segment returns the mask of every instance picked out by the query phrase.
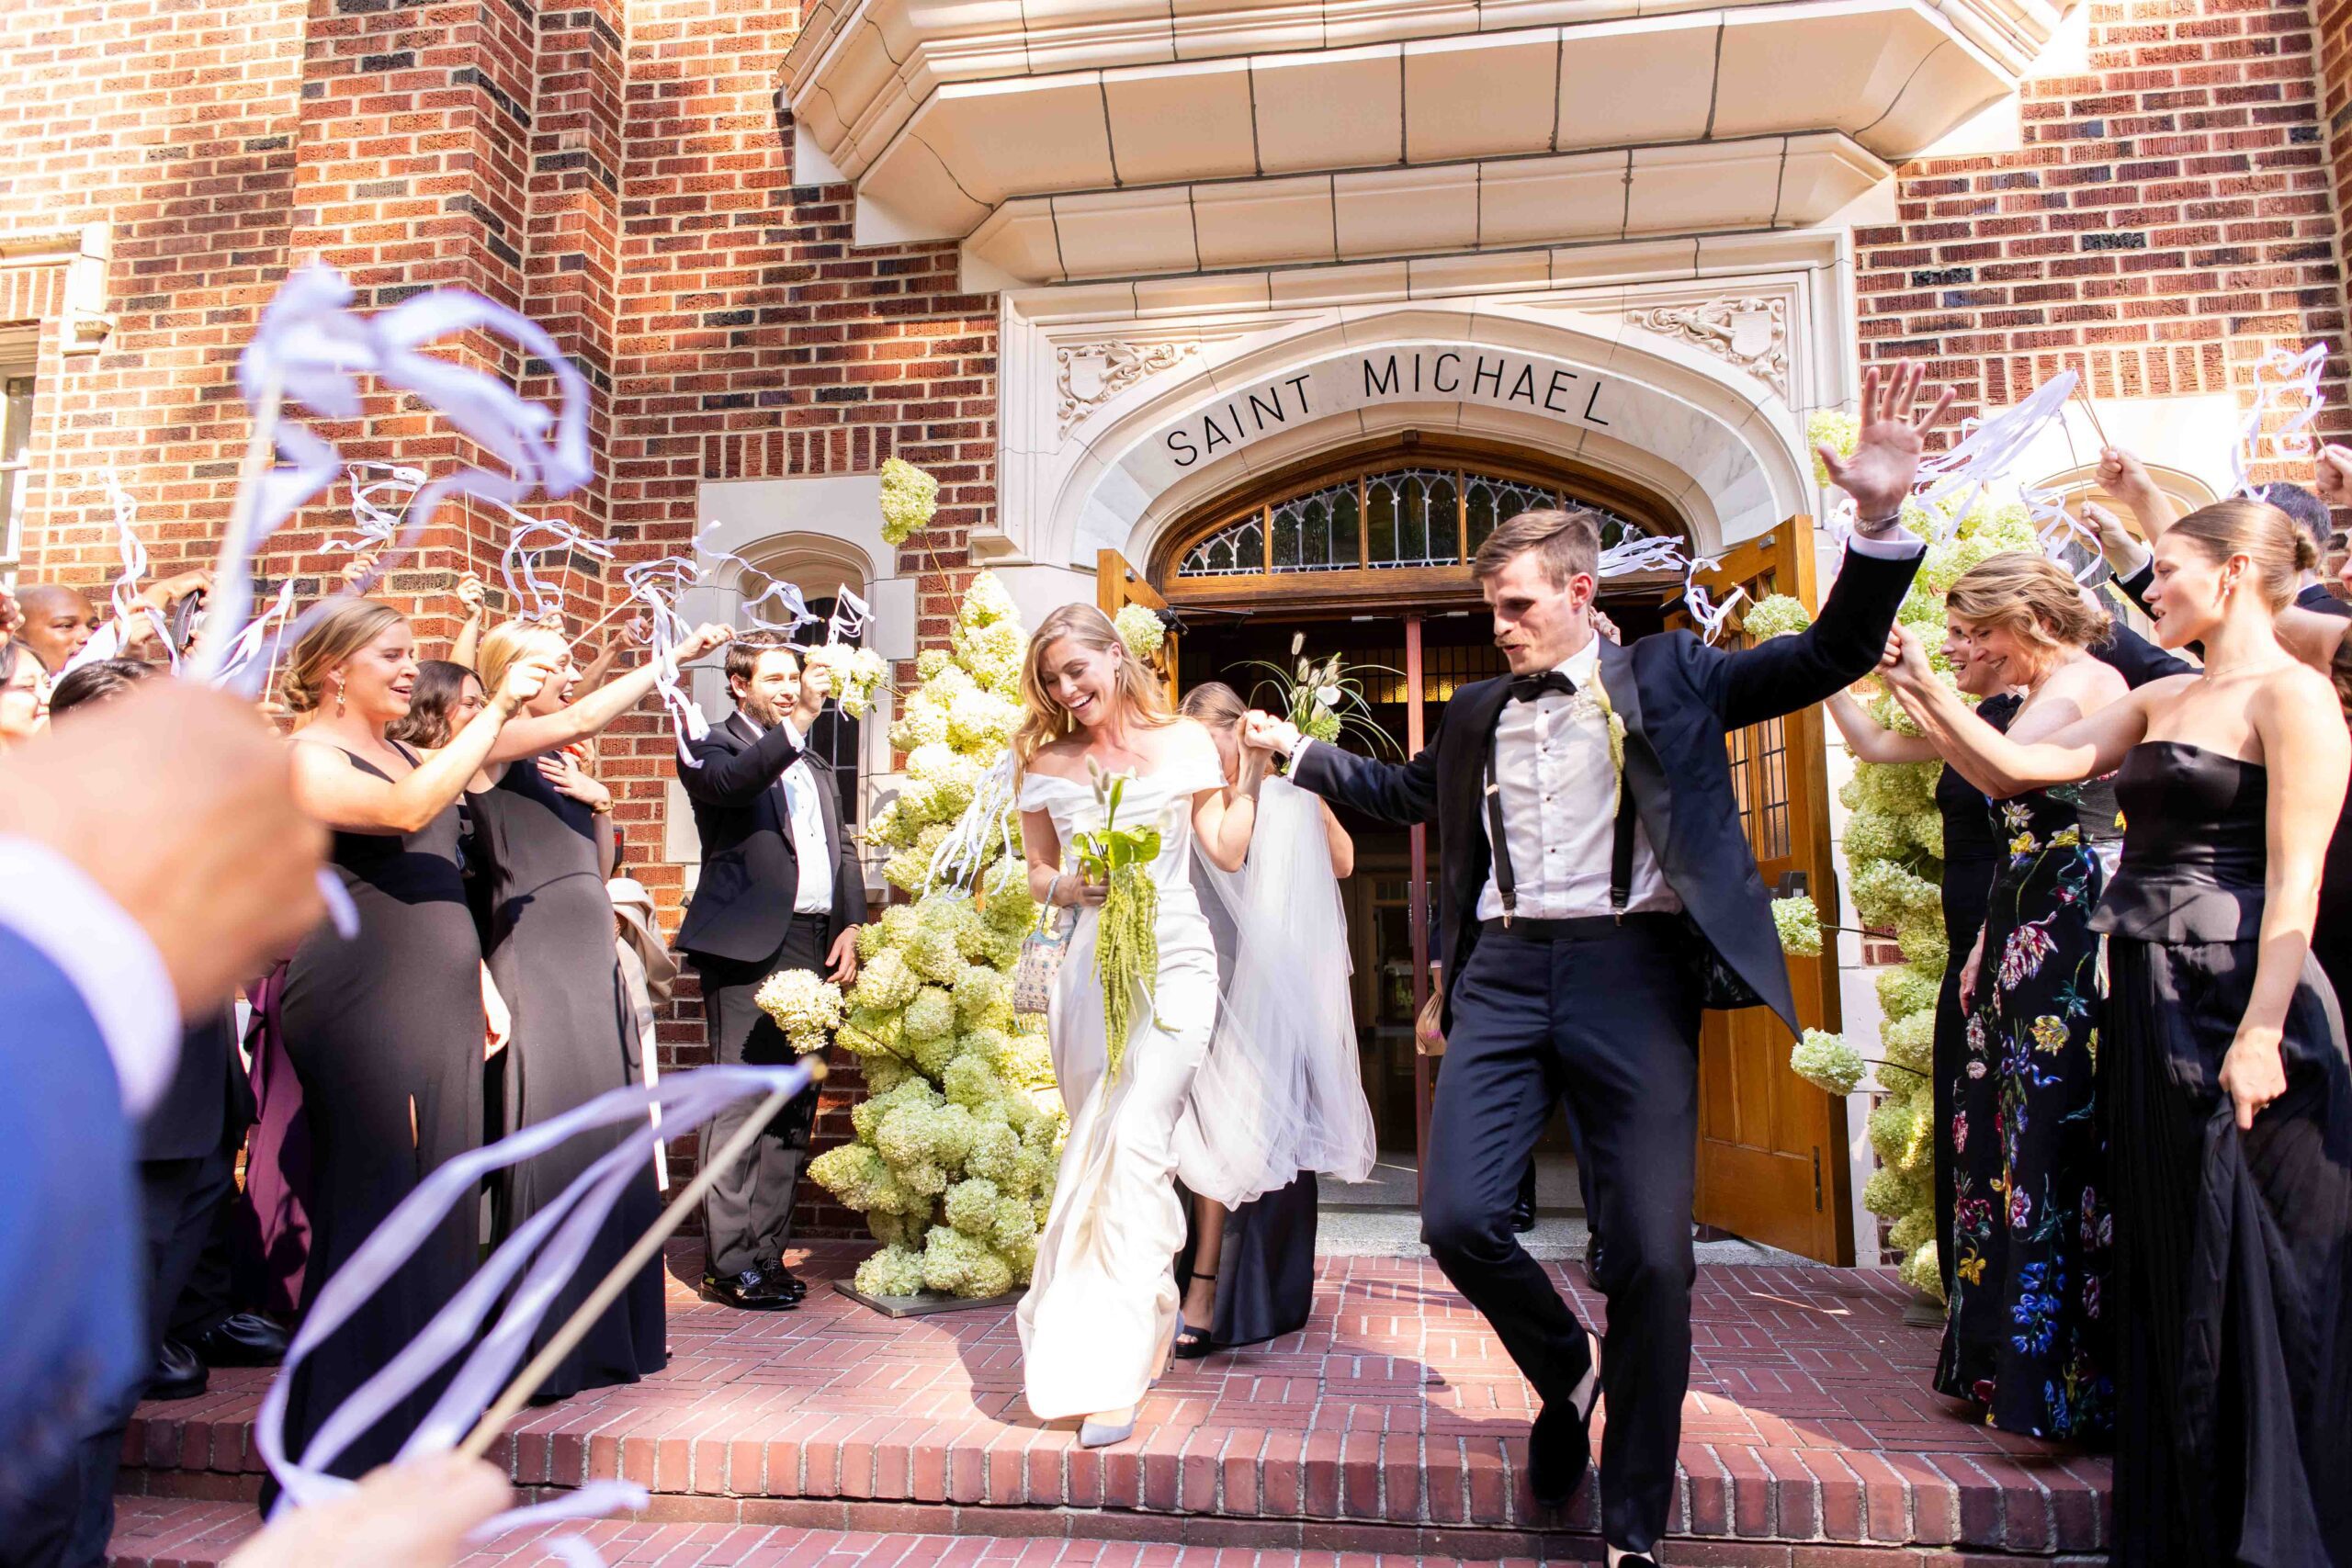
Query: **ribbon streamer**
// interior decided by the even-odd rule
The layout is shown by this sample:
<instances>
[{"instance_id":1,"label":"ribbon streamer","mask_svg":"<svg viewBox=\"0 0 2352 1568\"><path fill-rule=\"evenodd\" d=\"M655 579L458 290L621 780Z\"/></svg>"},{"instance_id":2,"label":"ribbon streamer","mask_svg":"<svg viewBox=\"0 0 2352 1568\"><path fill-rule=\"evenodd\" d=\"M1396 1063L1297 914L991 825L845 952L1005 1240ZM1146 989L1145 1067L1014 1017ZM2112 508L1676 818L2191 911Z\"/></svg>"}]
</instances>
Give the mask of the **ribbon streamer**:
<instances>
[{"instance_id":1,"label":"ribbon streamer","mask_svg":"<svg viewBox=\"0 0 2352 1568\"><path fill-rule=\"evenodd\" d=\"M1012 829L1016 759L1009 748L977 781L971 801L933 854L928 872L931 884L966 890L987 863L993 850L1001 846L1008 855L1017 856Z\"/></svg>"},{"instance_id":2,"label":"ribbon streamer","mask_svg":"<svg viewBox=\"0 0 2352 1568\"><path fill-rule=\"evenodd\" d=\"M2027 400L1988 419L1963 422L1961 440L1946 451L1925 457L1919 465L1913 492L1928 512L1930 532L1937 540L1951 538L1984 488L2007 477L2026 450L2052 420L2063 418L2064 407L2079 379L2076 372L2065 369L2037 389Z\"/></svg>"},{"instance_id":3,"label":"ribbon streamer","mask_svg":"<svg viewBox=\"0 0 2352 1568\"><path fill-rule=\"evenodd\" d=\"M837 592L835 608L828 623L827 641L835 644L854 642L862 636L872 618L869 607L859 595L844 586Z\"/></svg>"},{"instance_id":4,"label":"ribbon streamer","mask_svg":"<svg viewBox=\"0 0 2352 1568\"><path fill-rule=\"evenodd\" d=\"M2234 495L2258 496L2264 482L2252 477L2266 423L2290 395L2299 399L2272 437L2279 451L2308 459L2316 454L2315 439L2307 433L2324 402L2321 389L2329 346L2322 341L2299 349L2273 348L2255 367L2255 402L2242 424L2231 458Z\"/></svg>"},{"instance_id":5,"label":"ribbon streamer","mask_svg":"<svg viewBox=\"0 0 2352 1568\"><path fill-rule=\"evenodd\" d=\"M630 1181L640 1179L657 1133L649 1113L658 1107L688 1125L705 1122L732 1103L755 1096L795 1094L810 1080L812 1066L805 1063L787 1067L711 1066L651 1085L616 1089L574 1110L447 1162L417 1185L317 1294L263 1401L255 1425L255 1442L283 1490L280 1508L320 1503L353 1485L323 1468L454 1358L469 1350L434 1405L400 1450L401 1461L451 1450L512 1374L560 1291L572 1277ZM421 1332L326 1419L299 1458L286 1452L284 1422L294 1369L388 1281L458 1203L471 1201L484 1174L526 1161L582 1132L626 1124L630 1132L502 1245ZM644 1505L642 1487L600 1481L558 1500L502 1514L471 1533L480 1541L517 1528Z\"/></svg>"},{"instance_id":6,"label":"ribbon streamer","mask_svg":"<svg viewBox=\"0 0 2352 1568\"><path fill-rule=\"evenodd\" d=\"M252 564L262 545L300 508L329 486L345 468L333 444L286 416L288 399L324 419L351 420L365 412L357 376L369 372L385 387L407 391L507 466L506 473L469 467L427 481L413 493L399 530L354 592L315 604L296 625L295 636L339 598L363 594L425 532L443 500L458 494L512 505L536 492L567 495L592 478L587 383L544 330L517 312L461 290L430 290L369 317L355 314L350 285L331 267L313 263L290 275L270 301L238 364L238 382L255 420L236 505L222 541L196 674L220 682L220 664L252 616ZM503 335L548 366L561 398L556 412L523 399L498 378L421 352L432 341L475 330ZM234 687L252 694L242 675Z\"/></svg>"},{"instance_id":7,"label":"ribbon streamer","mask_svg":"<svg viewBox=\"0 0 2352 1568\"><path fill-rule=\"evenodd\" d=\"M510 506L501 506L514 521L501 561L501 570L519 620L537 620L552 612L560 613L565 605L561 588L540 578L537 570L538 557L556 550L583 553L598 559L612 560L612 548L567 524L556 520L532 517ZM525 540L544 536L548 543L526 547ZM515 574L520 568L521 583Z\"/></svg>"},{"instance_id":8,"label":"ribbon streamer","mask_svg":"<svg viewBox=\"0 0 2352 1568\"><path fill-rule=\"evenodd\" d=\"M322 547L323 550L356 553L384 549L397 536L407 507L428 476L421 468L376 460L361 459L347 463L345 475L351 488L351 507L356 533L351 540L328 540ZM362 470L375 471L379 477L363 480ZM398 507L388 503L388 497L398 496Z\"/></svg>"},{"instance_id":9,"label":"ribbon streamer","mask_svg":"<svg viewBox=\"0 0 2352 1568\"><path fill-rule=\"evenodd\" d=\"M155 630L175 672L179 669L180 655L164 616L152 606L141 604L137 596L138 585L148 570L149 556L136 530L136 502L120 482L115 469L107 468L105 483L115 518L120 572L111 587L109 600L113 618L57 671L61 676L86 664L119 656L132 621L142 615Z\"/></svg>"}]
</instances>

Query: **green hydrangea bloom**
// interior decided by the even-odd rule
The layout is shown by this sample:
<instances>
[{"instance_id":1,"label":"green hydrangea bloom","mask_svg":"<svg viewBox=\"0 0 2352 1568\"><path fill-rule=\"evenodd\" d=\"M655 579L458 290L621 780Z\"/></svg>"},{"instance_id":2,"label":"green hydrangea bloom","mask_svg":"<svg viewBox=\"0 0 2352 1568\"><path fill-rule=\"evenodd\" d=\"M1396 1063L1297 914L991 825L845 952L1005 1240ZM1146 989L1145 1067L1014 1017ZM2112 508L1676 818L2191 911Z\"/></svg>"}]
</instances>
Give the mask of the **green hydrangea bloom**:
<instances>
[{"instance_id":1,"label":"green hydrangea bloom","mask_svg":"<svg viewBox=\"0 0 2352 1568\"><path fill-rule=\"evenodd\" d=\"M1863 863L1893 861L1904 852L1906 840L1904 820L1867 807L1851 811L1845 823L1843 842L1850 866L1858 869Z\"/></svg>"},{"instance_id":2,"label":"green hydrangea bloom","mask_svg":"<svg viewBox=\"0 0 2352 1568\"><path fill-rule=\"evenodd\" d=\"M1818 957L1823 950L1823 932L1817 909L1809 894L1772 900L1770 908L1772 918L1784 953L1795 957Z\"/></svg>"},{"instance_id":3,"label":"green hydrangea bloom","mask_svg":"<svg viewBox=\"0 0 2352 1568\"><path fill-rule=\"evenodd\" d=\"M1940 1275L1937 1241L1931 1236L1907 1257L1898 1270L1898 1278L1912 1290L1939 1302L1944 1299Z\"/></svg>"},{"instance_id":4,"label":"green hydrangea bloom","mask_svg":"<svg viewBox=\"0 0 2352 1568\"><path fill-rule=\"evenodd\" d=\"M1853 867L1849 880L1857 913L1866 926L1900 928L1922 910L1940 910L1940 888L1893 861L1873 861Z\"/></svg>"},{"instance_id":5,"label":"green hydrangea bloom","mask_svg":"<svg viewBox=\"0 0 2352 1568\"><path fill-rule=\"evenodd\" d=\"M924 682L932 682L950 667L952 655L945 649L935 648L920 650L916 661L918 681Z\"/></svg>"},{"instance_id":6,"label":"green hydrangea bloom","mask_svg":"<svg viewBox=\"0 0 2352 1568\"><path fill-rule=\"evenodd\" d=\"M1882 763L1859 766L1855 773L1856 807L1878 810L1897 818L1907 818L1920 811L1934 809L1934 787L1941 767L1936 763Z\"/></svg>"},{"instance_id":7,"label":"green hydrangea bloom","mask_svg":"<svg viewBox=\"0 0 2352 1568\"><path fill-rule=\"evenodd\" d=\"M1915 1092L1891 1092L1871 1111L1867 1126L1868 1137L1883 1166L1911 1168L1916 1152L1915 1140L1922 1130L1921 1100L1928 1098L1931 1111L1931 1097L1923 1097Z\"/></svg>"},{"instance_id":8,"label":"green hydrangea bloom","mask_svg":"<svg viewBox=\"0 0 2352 1568\"><path fill-rule=\"evenodd\" d=\"M925 985L906 1007L902 1015L902 1026L910 1041L925 1041L953 1034L956 1027L953 994L941 987Z\"/></svg>"},{"instance_id":9,"label":"green hydrangea bloom","mask_svg":"<svg viewBox=\"0 0 2352 1568\"><path fill-rule=\"evenodd\" d=\"M1742 617L1741 629L1754 640L1760 641L1775 637L1799 634L1811 626L1812 615L1800 600L1789 594L1772 593L1756 602Z\"/></svg>"},{"instance_id":10,"label":"green hydrangea bloom","mask_svg":"<svg viewBox=\"0 0 2352 1568\"><path fill-rule=\"evenodd\" d=\"M1938 809L1913 814L1905 822L1906 832L1914 844L1930 858L1940 861L1944 858L1944 837L1942 815Z\"/></svg>"},{"instance_id":11,"label":"green hydrangea bloom","mask_svg":"<svg viewBox=\"0 0 2352 1568\"><path fill-rule=\"evenodd\" d=\"M1006 1122L982 1117L967 1156L965 1168L970 1177L986 1179L997 1184L1001 1190L1018 1190L1017 1165L1022 1150L1021 1137Z\"/></svg>"},{"instance_id":12,"label":"green hydrangea bloom","mask_svg":"<svg viewBox=\"0 0 2352 1568\"><path fill-rule=\"evenodd\" d=\"M914 1069L896 1055L865 1056L860 1063L869 1093L886 1092L904 1082L913 1074Z\"/></svg>"},{"instance_id":13,"label":"green hydrangea bloom","mask_svg":"<svg viewBox=\"0 0 2352 1568\"><path fill-rule=\"evenodd\" d=\"M888 947L865 963L846 999L852 1010L879 1014L893 1012L908 1005L921 987L922 978L908 964L902 952Z\"/></svg>"},{"instance_id":14,"label":"green hydrangea bloom","mask_svg":"<svg viewBox=\"0 0 2352 1568\"><path fill-rule=\"evenodd\" d=\"M910 753L926 746L944 743L949 739L950 721L948 708L919 690L905 700L889 730L888 738L894 749Z\"/></svg>"},{"instance_id":15,"label":"green hydrangea bloom","mask_svg":"<svg viewBox=\"0 0 2352 1568\"><path fill-rule=\"evenodd\" d=\"M922 1256L903 1246L890 1244L861 1263L853 1280L857 1291L873 1297L903 1297L920 1294L923 1288L924 1273Z\"/></svg>"},{"instance_id":16,"label":"green hydrangea bloom","mask_svg":"<svg viewBox=\"0 0 2352 1568\"><path fill-rule=\"evenodd\" d=\"M993 1181L979 1178L970 1178L956 1183L947 1190L942 1203L941 1213L947 1224L967 1235L986 1239L992 1234L1001 1191Z\"/></svg>"},{"instance_id":17,"label":"green hydrangea bloom","mask_svg":"<svg viewBox=\"0 0 2352 1568\"><path fill-rule=\"evenodd\" d=\"M1841 457L1850 457L1859 445L1860 422L1858 414L1842 410L1823 408L1813 411L1806 418L1806 437L1808 451L1819 446L1826 446ZM1831 482L1829 472L1816 451L1811 455L1815 484L1826 486Z\"/></svg>"},{"instance_id":18,"label":"green hydrangea bloom","mask_svg":"<svg viewBox=\"0 0 2352 1568\"><path fill-rule=\"evenodd\" d=\"M1923 973L1915 966L1905 964L1888 966L1878 971L1873 981L1883 1013L1889 1021L1935 1006L1939 989L1939 977Z\"/></svg>"},{"instance_id":19,"label":"green hydrangea bloom","mask_svg":"<svg viewBox=\"0 0 2352 1568\"><path fill-rule=\"evenodd\" d=\"M922 1258L922 1282L926 1289L967 1299L981 1299L1009 1292L1013 1282L1011 1265L983 1243L947 1225L935 1225L928 1234Z\"/></svg>"},{"instance_id":20,"label":"green hydrangea bloom","mask_svg":"<svg viewBox=\"0 0 2352 1568\"><path fill-rule=\"evenodd\" d=\"M1919 1207L1928 1200L1932 1178L1925 1171L1882 1166L1866 1182L1862 1200L1866 1211L1887 1219L1893 1219Z\"/></svg>"},{"instance_id":21,"label":"green hydrangea bloom","mask_svg":"<svg viewBox=\"0 0 2352 1568\"><path fill-rule=\"evenodd\" d=\"M1924 1243L1932 1247L1935 1237L1935 1227L1933 1214L1925 1210L1914 1210L1895 1220L1886 1232L1887 1246L1908 1254Z\"/></svg>"},{"instance_id":22,"label":"green hydrangea bloom","mask_svg":"<svg viewBox=\"0 0 2352 1568\"><path fill-rule=\"evenodd\" d=\"M1896 926L1897 942L1907 962L1917 967L1940 972L1949 959L1949 947L1939 909L1918 911Z\"/></svg>"},{"instance_id":23,"label":"green hydrangea bloom","mask_svg":"<svg viewBox=\"0 0 2352 1568\"><path fill-rule=\"evenodd\" d=\"M1852 1092L1867 1071L1867 1064L1842 1035L1809 1028L1792 1049L1789 1063L1792 1071L1810 1083L1832 1094L1844 1095Z\"/></svg>"}]
</instances>

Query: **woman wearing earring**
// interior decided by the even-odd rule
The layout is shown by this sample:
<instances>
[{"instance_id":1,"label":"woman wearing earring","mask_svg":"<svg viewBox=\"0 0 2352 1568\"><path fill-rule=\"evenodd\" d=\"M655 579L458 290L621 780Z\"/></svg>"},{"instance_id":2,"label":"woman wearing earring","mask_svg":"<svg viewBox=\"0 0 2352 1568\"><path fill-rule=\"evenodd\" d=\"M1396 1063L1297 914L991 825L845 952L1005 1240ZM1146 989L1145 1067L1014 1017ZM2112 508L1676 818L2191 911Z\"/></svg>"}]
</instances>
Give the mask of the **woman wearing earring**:
<instances>
[{"instance_id":1,"label":"woman wearing earring","mask_svg":"<svg viewBox=\"0 0 2352 1568\"><path fill-rule=\"evenodd\" d=\"M1178 1269L1184 1301L1173 1353L1182 1359L1274 1338L1302 1327L1312 1312L1319 1170L1353 1181L1368 1178L1376 1141L1359 1067L1338 882L1353 870L1353 842L1326 804L1270 778L1261 790L1249 866L1238 878L1195 862L1194 874L1216 936L1225 1007L1179 1131L1179 1175L1188 1189L1191 1233ZM1180 711L1205 727L1216 742L1228 789L1238 790L1245 764L1239 732L1248 707L1229 685L1209 682L1186 692ZM1281 1125L1281 1137L1239 1139L1256 1169L1235 1169L1224 1152L1235 1140L1212 1134L1250 1122Z\"/></svg>"},{"instance_id":2,"label":"woman wearing earring","mask_svg":"<svg viewBox=\"0 0 2352 1568\"><path fill-rule=\"evenodd\" d=\"M2263 502L2233 500L2192 512L2158 541L2150 604L2162 646L2204 645L2202 671L2154 682L2029 744L1995 734L1941 688L1911 639L1887 673L1900 699L1954 762L2000 797L2120 771L2116 790L2127 822L2121 863L2091 924L2108 936L2109 979L2098 1061L2116 1237L2108 1303L2117 1399L2113 1561L2122 1568L2352 1562L2352 1083L2339 1008L2310 946L2322 864L2352 766L2352 742L2334 688L2279 641L2278 620L2315 550L2291 520Z\"/></svg>"},{"instance_id":3,"label":"woman wearing earring","mask_svg":"<svg viewBox=\"0 0 2352 1568\"><path fill-rule=\"evenodd\" d=\"M291 744L295 799L306 813L334 829L332 859L360 915L360 934L348 941L323 926L297 948L285 975L280 1017L285 1049L301 1083L311 1143L311 1246L302 1292L305 1307L401 1201L442 1163L480 1145L484 1021L480 979L481 954L457 858L458 796L509 721L546 683L552 666L542 655L516 661L481 711L430 759L385 738L386 728L408 713L417 672L410 626L396 609L371 600L351 600L324 614L296 639L285 684L288 706L312 716ZM288 1450L299 1455L321 1421L413 1337L473 1272L478 1251L475 1206L460 1202L383 1288L296 1369L288 1416ZM389 1460L440 1391L435 1380L374 1425L327 1467L353 1478Z\"/></svg>"},{"instance_id":4,"label":"woman wearing earring","mask_svg":"<svg viewBox=\"0 0 2352 1568\"><path fill-rule=\"evenodd\" d=\"M1160 684L1128 650L1109 618L1092 606L1069 604L1046 615L1031 640L1022 677L1026 716L1016 737L1023 838L1032 895L1046 906L1080 910L1048 1016L1049 1046L1070 1121L1048 1218L1038 1238L1032 1286L1017 1310L1027 1404L1041 1420L1081 1416L1080 1443L1098 1448L1132 1435L1137 1404L1163 1365L1181 1320L1173 1262L1185 1236L1185 1216L1176 1190L1177 1128L1218 1013L1217 953L1190 876L1193 842L1220 869L1239 870L1250 845L1264 753L1228 792L1215 741L1199 723L1170 714ZM1156 831L1157 850L1144 869L1158 899L1149 934L1156 952L1148 998L1130 996L1132 1022L1116 1045L1107 1038L1105 998L1095 964L1108 888L1078 865L1075 840L1107 829ZM1105 775L1122 781L1113 818Z\"/></svg>"}]
</instances>

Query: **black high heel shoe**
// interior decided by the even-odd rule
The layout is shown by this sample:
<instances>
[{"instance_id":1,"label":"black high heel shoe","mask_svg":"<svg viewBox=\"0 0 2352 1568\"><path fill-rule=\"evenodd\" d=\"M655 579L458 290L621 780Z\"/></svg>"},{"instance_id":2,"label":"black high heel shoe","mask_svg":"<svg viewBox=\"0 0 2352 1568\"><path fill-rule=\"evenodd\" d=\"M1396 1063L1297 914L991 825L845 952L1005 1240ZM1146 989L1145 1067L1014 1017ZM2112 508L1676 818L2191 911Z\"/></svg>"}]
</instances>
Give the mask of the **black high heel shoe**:
<instances>
[{"instance_id":1,"label":"black high heel shoe","mask_svg":"<svg viewBox=\"0 0 2352 1568\"><path fill-rule=\"evenodd\" d=\"M1180 1329L1173 1341L1173 1356L1180 1359L1204 1359L1218 1348L1212 1337L1213 1328L1196 1328L1180 1320ZM1194 1272L1190 1279L1214 1280L1215 1274Z\"/></svg>"}]
</instances>

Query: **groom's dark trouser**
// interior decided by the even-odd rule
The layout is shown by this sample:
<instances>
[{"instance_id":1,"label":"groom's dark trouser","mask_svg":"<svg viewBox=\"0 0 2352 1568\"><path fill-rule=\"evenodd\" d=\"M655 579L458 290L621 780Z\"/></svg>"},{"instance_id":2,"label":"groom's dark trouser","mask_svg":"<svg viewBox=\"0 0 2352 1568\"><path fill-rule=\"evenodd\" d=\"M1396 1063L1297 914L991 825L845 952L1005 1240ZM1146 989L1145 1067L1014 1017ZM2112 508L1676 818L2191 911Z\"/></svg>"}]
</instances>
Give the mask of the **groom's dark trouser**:
<instances>
[{"instance_id":1,"label":"groom's dark trouser","mask_svg":"<svg viewBox=\"0 0 2352 1568\"><path fill-rule=\"evenodd\" d=\"M817 1089L813 1085L783 1108L708 1190L704 1203L706 1272L722 1279L778 1263L788 1236L799 1171L815 1109ZM765 963L746 964L707 958L695 960L714 1061L723 1065L784 1066L797 1059L782 1030L756 1005L756 993L770 975L784 968L823 971L829 922L826 917L795 914L779 952ZM750 1116L756 1105L747 1099L720 1113L700 1137L702 1149L716 1152Z\"/></svg>"},{"instance_id":2,"label":"groom's dark trouser","mask_svg":"<svg viewBox=\"0 0 2352 1568\"><path fill-rule=\"evenodd\" d=\"M1582 1327L1546 1274L1512 1236L1508 1219L1521 1173L1556 1101L1564 1099L1589 1167L1592 1217L1607 1243L1596 1282L1610 1306L1600 1385L1608 1406L1600 1460L1603 1535L1610 1545L1646 1553L1663 1534L1673 1492L1681 1404L1690 1374L1698 1010L1683 956L1687 937L1679 917L1632 915L1622 922L1577 922L1580 935L1541 943L1489 929L1480 937L1453 996L1453 1022L1432 1114L1423 1210L1425 1239L1445 1274L1488 1321L1543 1401L1566 1400L1587 1367Z\"/></svg>"}]
</instances>

